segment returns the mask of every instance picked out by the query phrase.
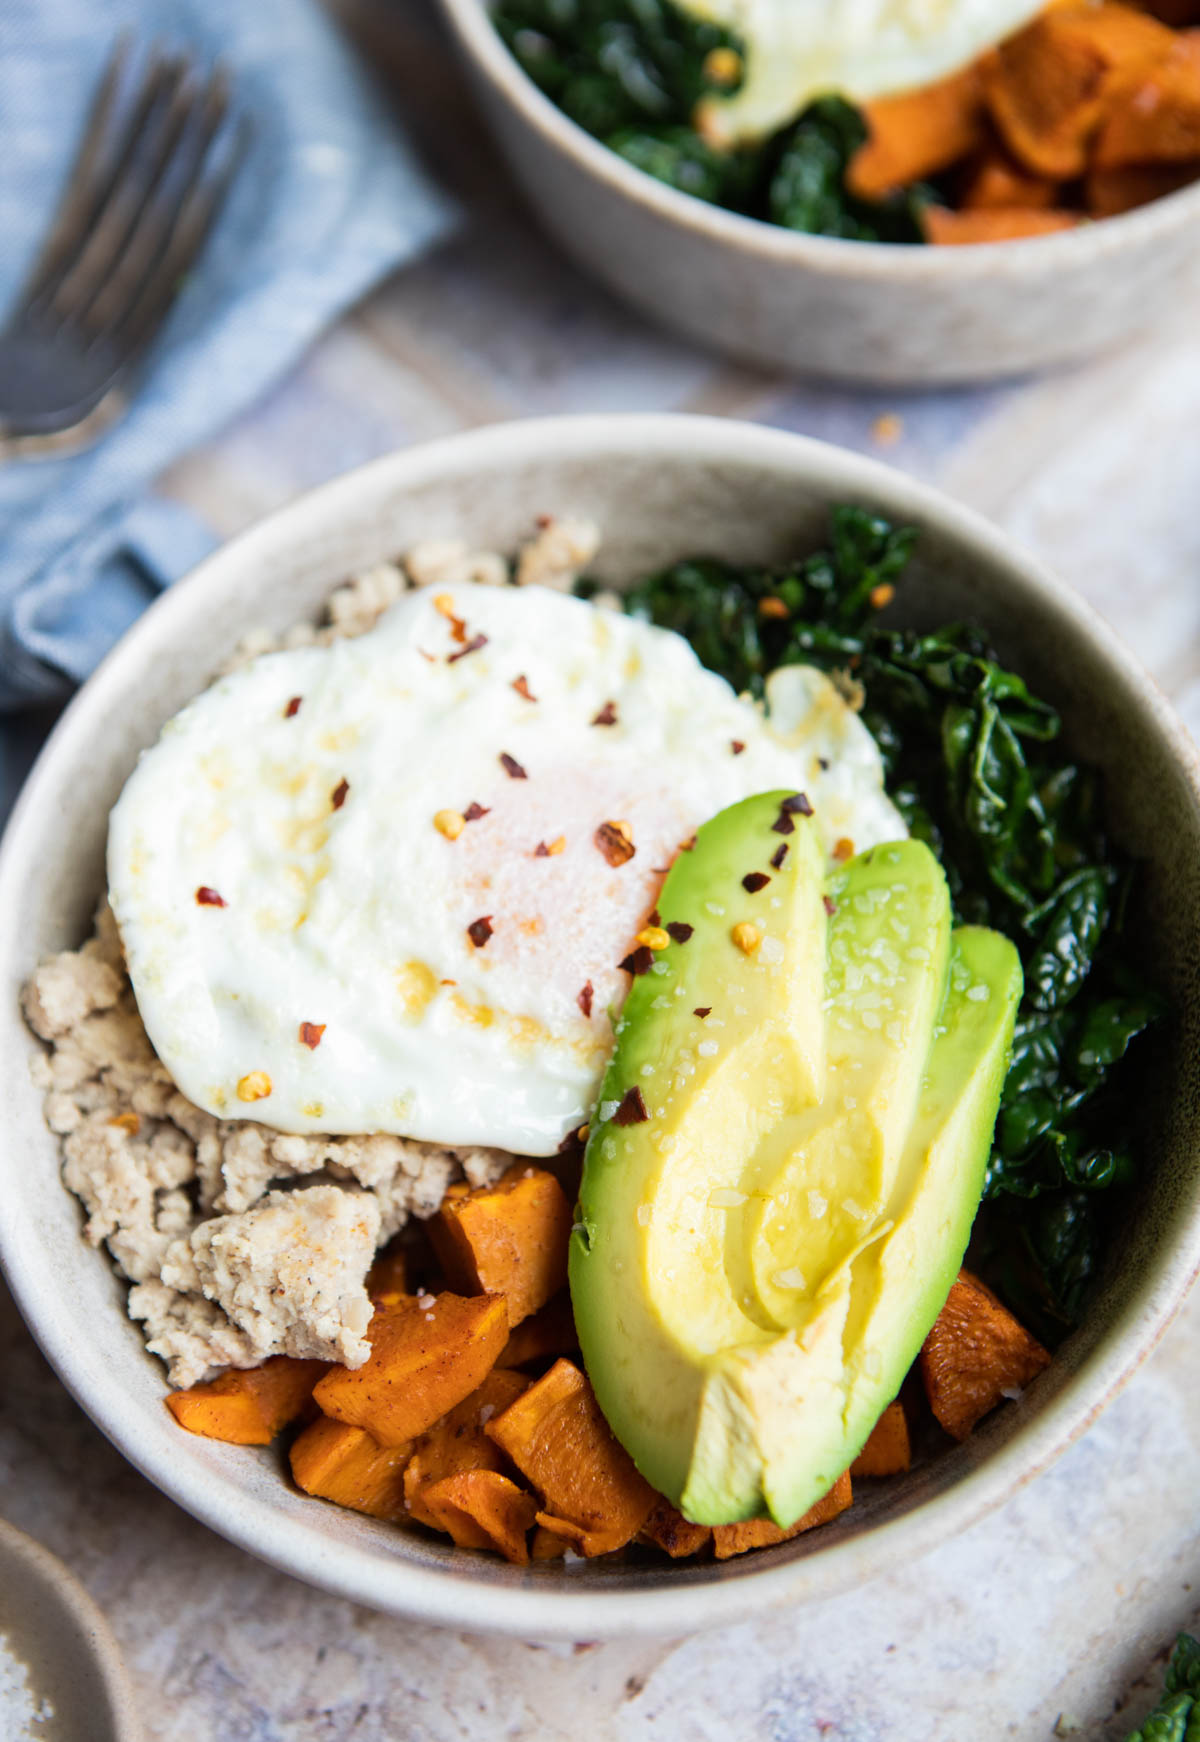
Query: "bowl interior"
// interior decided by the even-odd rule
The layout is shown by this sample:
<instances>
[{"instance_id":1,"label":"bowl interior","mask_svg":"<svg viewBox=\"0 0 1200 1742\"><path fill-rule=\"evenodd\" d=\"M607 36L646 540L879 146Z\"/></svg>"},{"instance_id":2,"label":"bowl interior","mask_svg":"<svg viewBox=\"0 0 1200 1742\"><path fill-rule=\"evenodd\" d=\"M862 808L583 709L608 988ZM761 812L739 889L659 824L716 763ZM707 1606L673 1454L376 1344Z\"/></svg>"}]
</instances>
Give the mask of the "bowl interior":
<instances>
[{"instance_id":1,"label":"bowl interior","mask_svg":"<svg viewBox=\"0 0 1200 1742\"><path fill-rule=\"evenodd\" d=\"M1200 1154L1200 794L1193 752L1171 713L1102 624L973 516L881 466L800 438L704 419L598 418L504 426L388 458L305 497L223 549L149 611L68 710L27 787L0 852L0 968L7 990L0 1013L0 1100L7 1137L0 1158L0 1256L24 1315L69 1387L123 1452L176 1500L235 1541L288 1571L373 1606L467 1627L579 1639L725 1623L766 1604L832 1594L920 1552L1008 1494L1077 1434L1157 1338L1200 1261L1197 1194ZM715 1566L545 1563L525 1571L301 1497L282 1478L279 1458L182 1435L163 1409L164 1372L124 1313L124 1290L105 1255L82 1244L79 1207L60 1184L58 1144L45 1127L28 1063L37 1046L19 1018L18 989L40 957L81 941L100 892L107 814L140 751L252 626L281 629L316 610L339 580L427 536L463 536L478 548L513 549L541 512L595 518L605 531L596 571L618 586L681 554L710 553L737 560L785 559L821 541L829 504L849 499L921 527L916 557L895 612L916 623L965 616L978 620L1032 683L1061 706L1076 748L1106 771L1113 827L1146 862L1145 930L1177 1009L1155 1117L1154 1160L1086 1322L1024 1398L987 1420L967 1443L903 1479L869 1485L837 1523L774 1550Z\"/></svg>"}]
</instances>

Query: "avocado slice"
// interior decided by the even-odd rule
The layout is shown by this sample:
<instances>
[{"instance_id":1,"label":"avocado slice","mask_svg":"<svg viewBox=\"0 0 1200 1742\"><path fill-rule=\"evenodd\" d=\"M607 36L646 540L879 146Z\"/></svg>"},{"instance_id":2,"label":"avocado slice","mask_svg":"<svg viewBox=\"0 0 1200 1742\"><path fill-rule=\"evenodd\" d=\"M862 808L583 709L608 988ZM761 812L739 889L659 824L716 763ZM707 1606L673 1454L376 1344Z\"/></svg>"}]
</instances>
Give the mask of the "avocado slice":
<instances>
[{"instance_id":1,"label":"avocado slice","mask_svg":"<svg viewBox=\"0 0 1200 1742\"><path fill-rule=\"evenodd\" d=\"M952 1284L978 1201L1021 981L1015 950L1001 937L976 930L951 933L946 881L930 851L914 840L872 850L825 880L821 851L802 800L777 792L746 800L709 822L666 878L658 908L673 941L630 990L589 1141L569 1275L585 1365L609 1423L649 1480L697 1523L729 1523L768 1511L786 1526L817 1500L852 1459L895 1390Z\"/></svg>"}]
</instances>

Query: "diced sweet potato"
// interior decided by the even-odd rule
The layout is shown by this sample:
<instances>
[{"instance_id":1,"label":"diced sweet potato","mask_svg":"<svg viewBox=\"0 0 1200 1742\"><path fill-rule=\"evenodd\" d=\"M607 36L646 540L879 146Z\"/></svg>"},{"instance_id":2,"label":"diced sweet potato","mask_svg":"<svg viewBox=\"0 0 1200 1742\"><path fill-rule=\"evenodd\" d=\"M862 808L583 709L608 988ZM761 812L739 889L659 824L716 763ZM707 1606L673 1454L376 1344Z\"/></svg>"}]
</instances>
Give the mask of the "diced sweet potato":
<instances>
[{"instance_id":1,"label":"diced sweet potato","mask_svg":"<svg viewBox=\"0 0 1200 1742\"><path fill-rule=\"evenodd\" d=\"M1048 10L983 60L983 84L987 105L1007 147L1020 162L1036 174L1052 180L1068 180L1084 173L1089 143L1101 122L1113 85L1164 60L1175 38L1159 21L1123 5L1081 5Z\"/></svg>"},{"instance_id":2,"label":"diced sweet potato","mask_svg":"<svg viewBox=\"0 0 1200 1742\"><path fill-rule=\"evenodd\" d=\"M788 1529L784 1529L765 1519L757 1519L735 1524L714 1527L712 1532L715 1556L720 1560L758 1548L777 1544L789 1540L802 1533L830 1521L848 1508L852 1502L851 1475L844 1471L824 1497Z\"/></svg>"},{"instance_id":3,"label":"diced sweet potato","mask_svg":"<svg viewBox=\"0 0 1200 1742\"><path fill-rule=\"evenodd\" d=\"M165 1402L179 1424L191 1432L234 1444L265 1445L304 1411L319 1379L330 1371L329 1363L279 1356L270 1358L257 1368L227 1371L214 1380L169 1395Z\"/></svg>"},{"instance_id":4,"label":"diced sweet potato","mask_svg":"<svg viewBox=\"0 0 1200 1742\"><path fill-rule=\"evenodd\" d=\"M926 240L933 244L949 246L993 243L1047 235L1076 227L1081 221L1078 214L1058 209L990 208L956 211L929 205L922 214L922 224Z\"/></svg>"},{"instance_id":5,"label":"diced sweet potato","mask_svg":"<svg viewBox=\"0 0 1200 1742\"><path fill-rule=\"evenodd\" d=\"M540 1523L535 1529L530 1545L530 1557L534 1562L560 1558L567 1552L568 1542L561 1536L547 1530Z\"/></svg>"},{"instance_id":6,"label":"diced sweet potato","mask_svg":"<svg viewBox=\"0 0 1200 1742\"><path fill-rule=\"evenodd\" d=\"M372 1352L364 1366L354 1372L340 1366L327 1374L314 1389L315 1401L325 1414L365 1429L382 1444L396 1447L420 1435L480 1385L503 1348L507 1333L507 1315L503 1297L491 1295L464 1298L449 1292L433 1296L415 1296L375 1310L368 1332Z\"/></svg>"},{"instance_id":7,"label":"diced sweet potato","mask_svg":"<svg viewBox=\"0 0 1200 1742\"><path fill-rule=\"evenodd\" d=\"M944 1429L956 1439L964 1440L976 1424L1006 1396L1027 1385L1050 1361L1051 1357L979 1279L963 1269L921 1350L919 1368L933 1414Z\"/></svg>"},{"instance_id":8,"label":"diced sweet potato","mask_svg":"<svg viewBox=\"0 0 1200 1742\"><path fill-rule=\"evenodd\" d=\"M905 1472L910 1468L911 1450L906 1416L900 1400L894 1400L883 1412L858 1456L850 1466L851 1477L883 1477Z\"/></svg>"},{"instance_id":9,"label":"diced sweet potato","mask_svg":"<svg viewBox=\"0 0 1200 1742\"><path fill-rule=\"evenodd\" d=\"M486 1422L509 1407L530 1383L523 1375L497 1367L485 1378L481 1386L429 1429L416 1443L404 1477L404 1491L410 1517L433 1528L441 1528L423 1501L426 1489L450 1477L475 1468L503 1473L510 1467L505 1456L483 1430Z\"/></svg>"},{"instance_id":10,"label":"diced sweet potato","mask_svg":"<svg viewBox=\"0 0 1200 1742\"><path fill-rule=\"evenodd\" d=\"M377 1302L383 1297L407 1295L408 1291L408 1254L404 1246L394 1243L377 1255L367 1276L366 1283L367 1291L373 1301ZM394 1300L386 1304L396 1304Z\"/></svg>"},{"instance_id":11,"label":"diced sweet potato","mask_svg":"<svg viewBox=\"0 0 1200 1742\"><path fill-rule=\"evenodd\" d=\"M438 1528L449 1534L458 1546L498 1551L514 1564L528 1564L527 1532L533 1527L537 1513L537 1501L500 1472L475 1468L447 1477L425 1490L425 1503Z\"/></svg>"},{"instance_id":12,"label":"diced sweet potato","mask_svg":"<svg viewBox=\"0 0 1200 1742\"><path fill-rule=\"evenodd\" d=\"M951 77L909 93L868 102L863 109L869 136L849 162L846 179L849 190L862 199L877 200L898 188L952 166L980 146L984 138L985 114L979 69L974 64Z\"/></svg>"},{"instance_id":13,"label":"diced sweet potato","mask_svg":"<svg viewBox=\"0 0 1200 1742\"><path fill-rule=\"evenodd\" d=\"M1176 167L1159 165L1130 165L1118 168L1091 168L1085 184L1085 201L1089 214L1096 218L1114 216L1132 210L1177 191L1200 177L1200 160L1196 163Z\"/></svg>"},{"instance_id":14,"label":"diced sweet potato","mask_svg":"<svg viewBox=\"0 0 1200 1742\"><path fill-rule=\"evenodd\" d=\"M625 1545L645 1523L658 1498L613 1435L581 1370L562 1358L504 1413L487 1423L485 1431L501 1447L544 1500L547 1512L581 1529L580 1550L586 1555L602 1554Z\"/></svg>"},{"instance_id":15,"label":"diced sweet potato","mask_svg":"<svg viewBox=\"0 0 1200 1742\"><path fill-rule=\"evenodd\" d=\"M510 1326L518 1325L565 1285L572 1214L559 1181L548 1171L518 1162L493 1185L470 1190L452 1188L428 1229L450 1285L464 1293L487 1292L505 1296Z\"/></svg>"},{"instance_id":16,"label":"diced sweet potato","mask_svg":"<svg viewBox=\"0 0 1200 1742\"><path fill-rule=\"evenodd\" d=\"M1045 209L1055 206L1059 193L1059 183L1033 174L1019 165L1000 148L993 146L982 153L972 165L964 183L959 204L964 209Z\"/></svg>"},{"instance_id":17,"label":"diced sweet potato","mask_svg":"<svg viewBox=\"0 0 1200 1742\"><path fill-rule=\"evenodd\" d=\"M289 1456L294 1480L306 1493L377 1518L395 1522L406 1517L403 1477L411 1446L382 1447L365 1430L322 1416L305 1429L292 1445Z\"/></svg>"},{"instance_id":18,"label":"diced sweet potato","mask_svg":"<svg viewBox=\"0 0 1200 1742\"><path fill-rule=\"evenodd\" d=\"M670 1502L661 1496L642 1528L641 1536L674 1559L694 1555L708 1545L712 1536L711 1527L692 1523L686 1520Z\"/></svg>"},{"instance_id":19,"label":"diced sweet potato","mask_svg":"<svg viewBox=\"0 0 1200 1742\"><path fill-rule=\"evenodd\" d=\"M562 1289L535 1314L525 1320L512 1331L497 1364L501 1367L516 1367L551 1356L569 1355L578 1349L578 1339L568 1290Z\"/></svg>"},{"instance_id":20,"label":"diced sweet potato","mask_svg":"<svg viewBox=\"0 0 1200 1742\"><path fill-rule=\"evenodd\" d=\"M1097 138L1093 162L1098 168L1109 169L1132 165L1188 165L1200 170L1200 31L1178 35L1168 56L1141 76L1124 82L1117 92Z\"/></svg>"}]
</instances>

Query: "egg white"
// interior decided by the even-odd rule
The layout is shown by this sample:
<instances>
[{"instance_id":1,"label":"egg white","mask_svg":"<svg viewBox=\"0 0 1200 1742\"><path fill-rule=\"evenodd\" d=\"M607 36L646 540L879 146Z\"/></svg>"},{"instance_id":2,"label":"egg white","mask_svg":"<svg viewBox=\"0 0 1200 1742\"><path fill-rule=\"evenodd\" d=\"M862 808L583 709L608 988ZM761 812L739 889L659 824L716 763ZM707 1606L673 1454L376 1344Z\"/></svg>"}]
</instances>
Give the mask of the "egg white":
<instances>
[{"instance_id":1,"label":"egg white","mask_svg":"<svg viewBox=\"0 0 1200 1742\"><path fill-rule=\"evenodd\" d=\"M392 1133L452 1144L486 1144L544 1156L587 1117L612 1043L612 1018L631 982L619 966L652 908L666 868L700 822L743 796L784 786L808 791L829 848L846 836L859 848L902 835L873 740L825 676L803 667L777 672L769 686L770 717L702 667L683 638L553 591L463 585L408 594L364 637L266 656L220 680L172 720L138 765L111 816L108 885L141 1015L156 1050L188 1098L217 1116L255 1119L287 1132ZM604 822L627 824L636 852L615 867L596 842ZM434 823L441 812L461 817L473 803L486 811L451 838ZM492 931L480 945L467 928L486 917Z\"/></svg>"},{"instance_id":2,"label":"egg white","mask_svg":"<svg viewBox=\"0 0 1200 1742\"><path fill-rule=\"evenodd\" d=\"M919 88L951 75L1026 23L1042 9L1046 0L679 0L687 12L735 31L744 43L745 75L741 88L727 97L705 99L698 117L700 128L715 143L733 144L761 138L792 121L816 97L835 93L858 103Z\"/></svg>"}]
</instances>

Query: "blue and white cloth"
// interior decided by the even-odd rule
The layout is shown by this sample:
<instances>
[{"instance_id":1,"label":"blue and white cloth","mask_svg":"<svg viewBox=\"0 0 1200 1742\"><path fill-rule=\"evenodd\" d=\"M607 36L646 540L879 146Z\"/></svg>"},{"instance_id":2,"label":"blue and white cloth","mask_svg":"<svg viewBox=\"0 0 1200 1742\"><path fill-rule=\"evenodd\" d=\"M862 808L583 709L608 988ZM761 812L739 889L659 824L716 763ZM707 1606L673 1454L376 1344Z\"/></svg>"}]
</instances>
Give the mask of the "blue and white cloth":
<instances>
[{"instance_id":1,"label":"blue and white cloth","mask_svg":"<svg viewBox=\"0 0 1200 1742\"><path fill-rule=\"evenodd\" d=\"M58 200L96 84L120 31L130 28L139 42L194 48L208 63L220 55L233 74L235 105L252 123L249 150L218 225L150 358L129 412L90 450L76 456L0 463L0 714L58 702L87 675L158 591L197 561L212 541L194 518L146 489L155 475L250 404L291 367L317 334L380 278L438 238L453 219L453 207L420 170L397 125L317 0L0 0L0 315L16 295Z\"/></svg>"}]
</instances>

